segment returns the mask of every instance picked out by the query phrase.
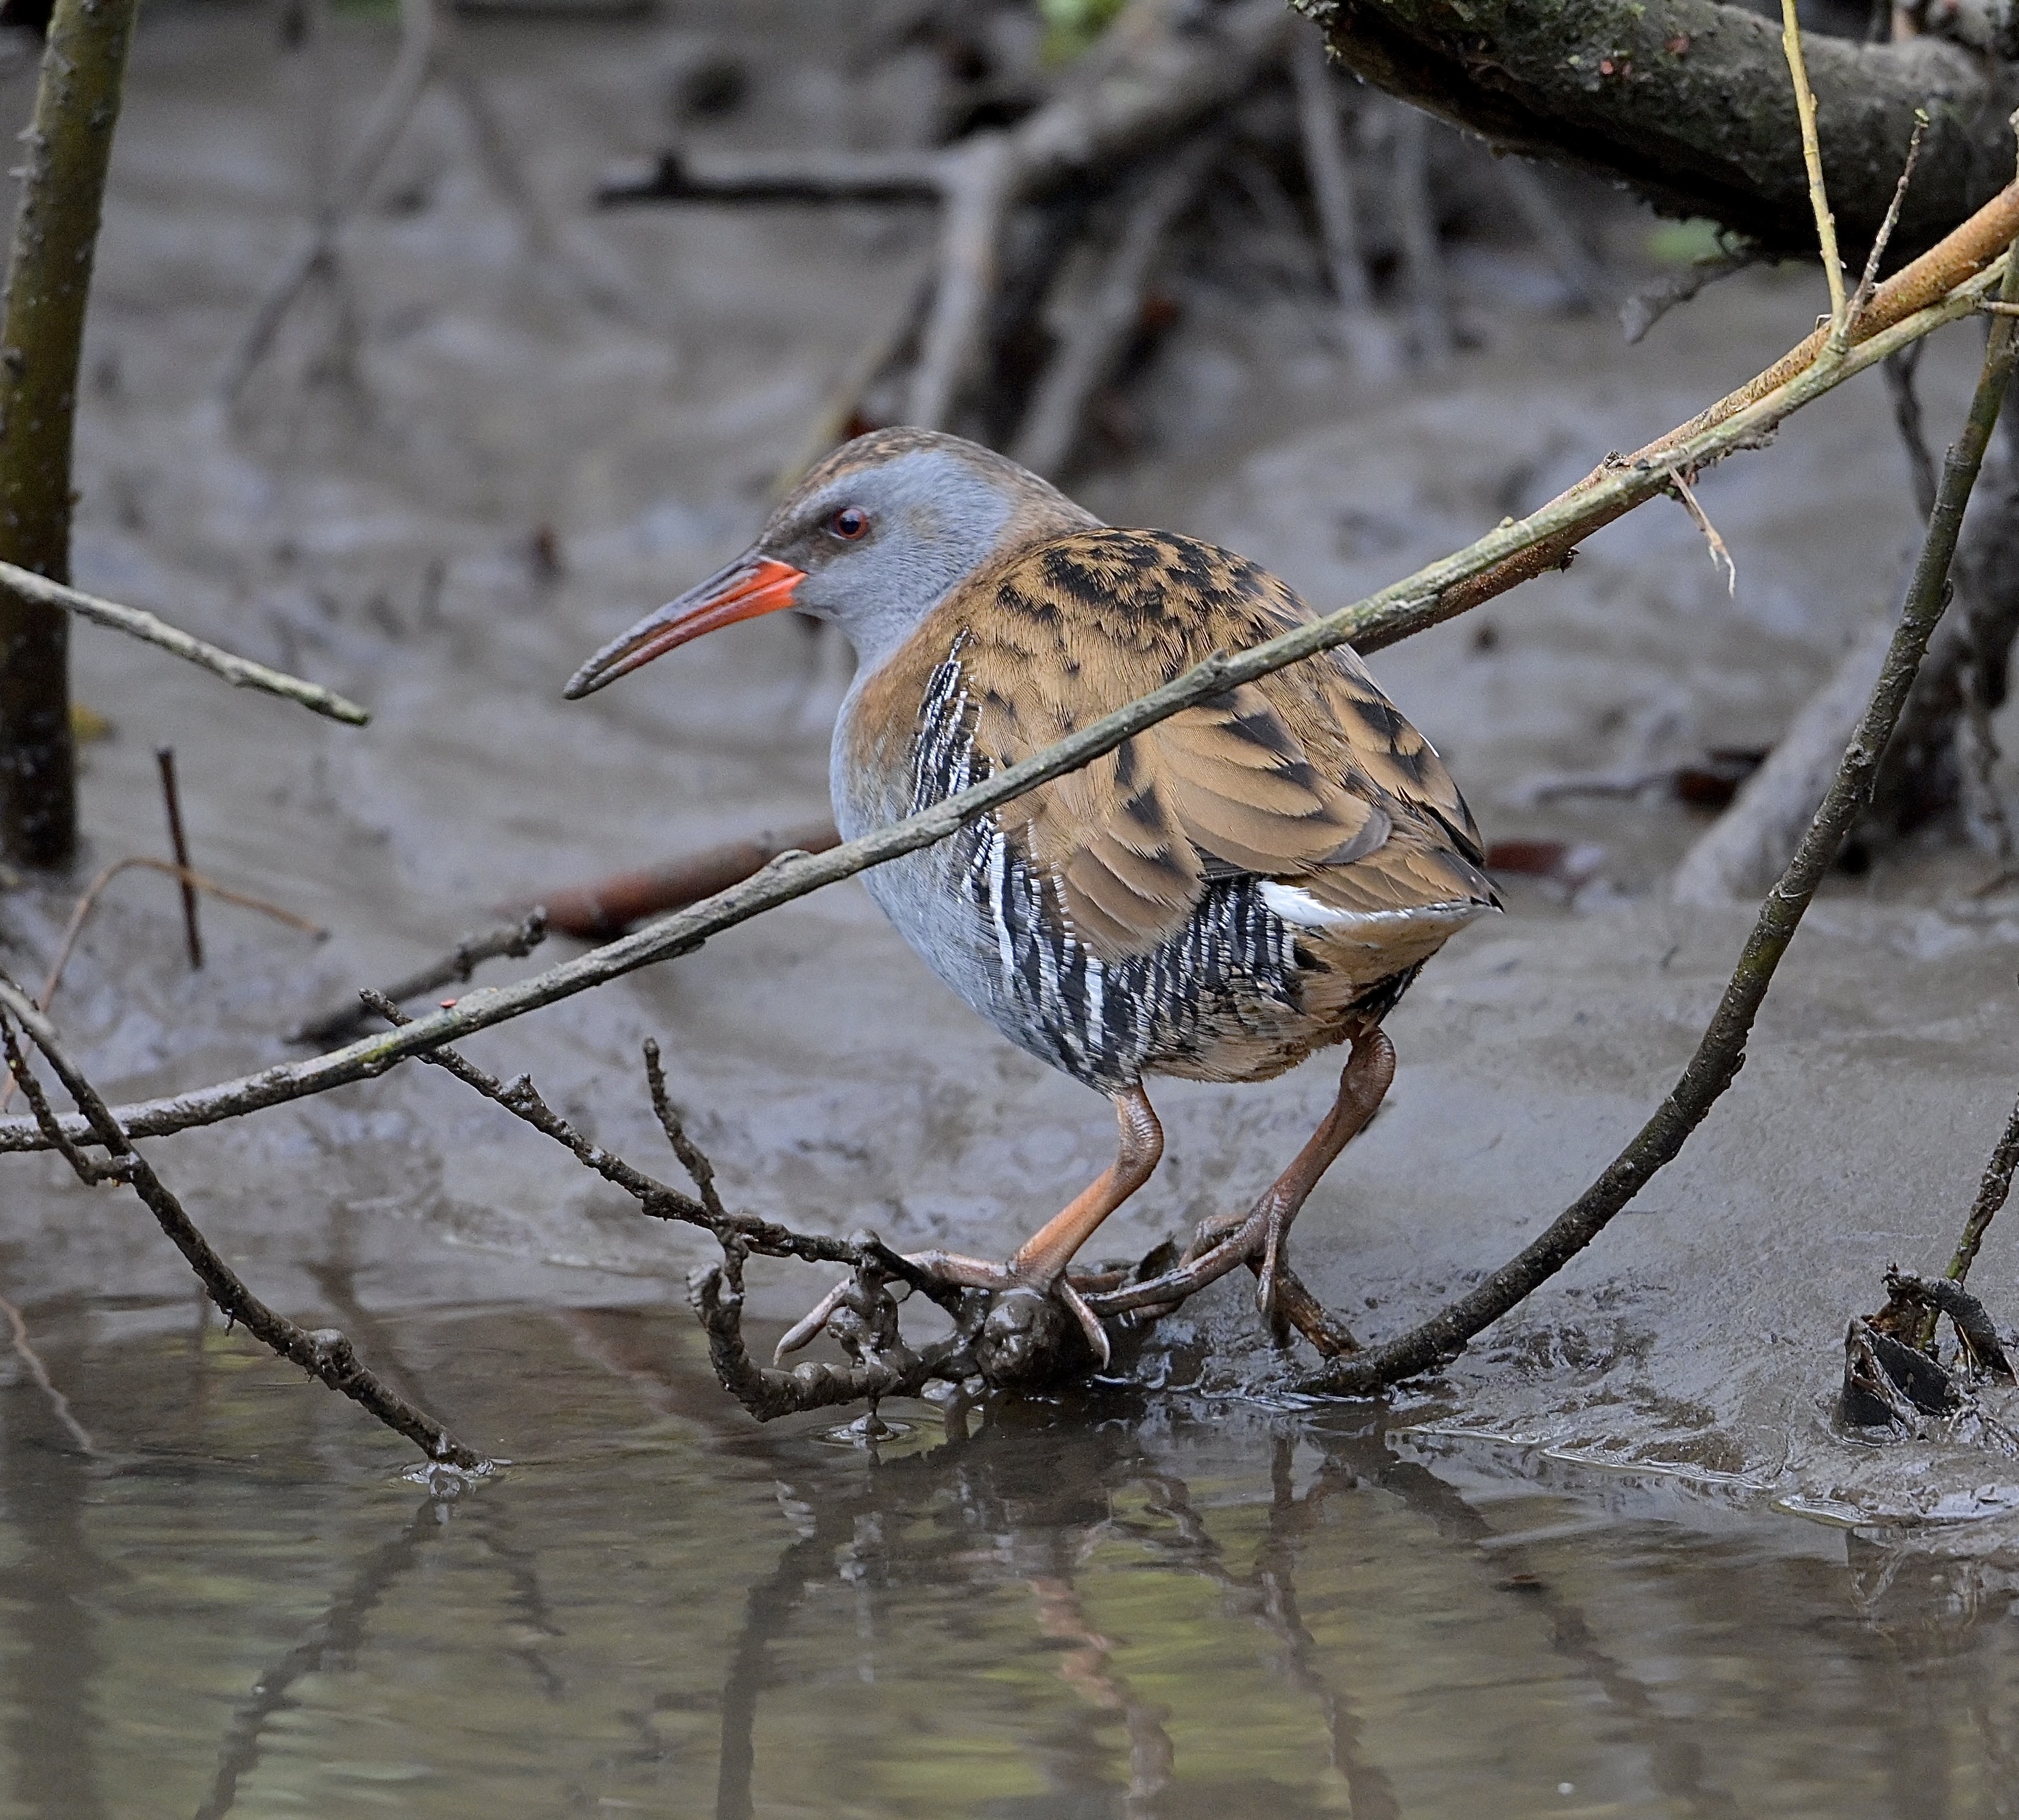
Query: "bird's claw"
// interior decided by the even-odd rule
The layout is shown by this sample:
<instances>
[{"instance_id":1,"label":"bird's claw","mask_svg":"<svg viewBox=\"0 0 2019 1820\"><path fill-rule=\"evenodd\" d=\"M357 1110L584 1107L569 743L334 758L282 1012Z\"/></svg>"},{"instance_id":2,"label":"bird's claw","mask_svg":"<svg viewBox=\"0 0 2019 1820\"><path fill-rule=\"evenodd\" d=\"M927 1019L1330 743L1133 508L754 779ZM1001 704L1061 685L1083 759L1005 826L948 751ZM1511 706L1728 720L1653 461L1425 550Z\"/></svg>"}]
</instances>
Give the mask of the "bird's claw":
<instances>
[{"instance_id":1,"label":"bird's claw","mask_svg":"<svg viewBox=\"0 0 2019 1820\"><path fill-rule=\"evenodd\" d=\"M1010 1266L966 1259L943 1260L931 1253L908 1260L961 1287L999 1292L1020 1289L1041 1295L1055 1295L1076 1319L1101 1370L1107 1369L1111 1361L1111 1347L1100 1318L1063 1274L1048 1284L1027 1280ZM774 1350L773 1365L781 1366L788 1356L810 1344L825 1329L838 1311L847 1304L856 1286L854 1278L839 1282L781 1336Z\"/></svg>"},{"instance_id":2,"label":"bird's claw","mask_svg":"<svg viewBox=\"0 0 2019 1820\"><path fill-rule=\"evenodd\" d=\"M1098 1369L1105 1371L1111 1361L1111 1347L1101 1319L1063 1274L1051 1286L1051 1290L1075 1316L1096 1360Z\"/></svg>"},{"instance_id":3,"label":"bird's claw","mask_svg":"<svg viewBox=\"0 0 2019 1820\"><path fill-rule=\"evenodd\" d=\"M787 1355L807 1346L821 1332L854 1285L854 1278L847 1278L838 1284L781 1336L774 1351L773 1365L781 1366Z\"/></svg>"}]
</instances>

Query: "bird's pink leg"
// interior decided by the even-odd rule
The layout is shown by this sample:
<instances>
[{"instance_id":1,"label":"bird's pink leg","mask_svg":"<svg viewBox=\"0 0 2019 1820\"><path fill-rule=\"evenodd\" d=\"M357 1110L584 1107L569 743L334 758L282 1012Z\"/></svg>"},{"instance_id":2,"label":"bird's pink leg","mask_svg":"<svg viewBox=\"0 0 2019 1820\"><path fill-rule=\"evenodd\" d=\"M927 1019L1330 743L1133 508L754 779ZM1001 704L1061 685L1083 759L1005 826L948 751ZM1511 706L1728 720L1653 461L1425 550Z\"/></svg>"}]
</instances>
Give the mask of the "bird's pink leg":
<instances>
[{"instance_id":1,"label":"bird's pink leg","mask_svg":"<svg viewBox=\"0 0 2019 1820\"><path fill-rule=\"evenodd\" d=\"M1096 1294L1092 1300L1104 1315L1144 1307L1169 1307L1246 1262L1258 1275L1258 1301L1273 1322L1278 1316L1284 1249L1289 1228L1318 1182L1344 1148L1372 1118L1392 1082L1396 1064L1395 1051L1386 1034L1377 1028L1356 1035L1333 1107L1297 1156L1246 1213L1219 1216L1202 1223L1179 1266L1152 1279Z\"/></svg>"},{"instance_id":2,"label":"bird's pink leg","mask_svg":"<svg viewBox=\"0 0 2019 1820\"><path fill-rule=\"evenodd\" d=\"M1006 1262L998 1262L936 1250L909 1255L908 1260L941 1281L962 1287L993 1290L1024 1289L1058 1295L1078 1318L1097 1357L1104 1365L1110 1350L1099 1320L1064 1275L1073 1256L1107 1218L1147 1182L1161 1160L1164 1137L1154 1111L1140 1084L1115 1093L1118 1134L1116 1161ZM807 1344L821 1331L847 1286L845 1283L825 1299L780 1340L776 1359Z\"/></svg>"}]
</instances>

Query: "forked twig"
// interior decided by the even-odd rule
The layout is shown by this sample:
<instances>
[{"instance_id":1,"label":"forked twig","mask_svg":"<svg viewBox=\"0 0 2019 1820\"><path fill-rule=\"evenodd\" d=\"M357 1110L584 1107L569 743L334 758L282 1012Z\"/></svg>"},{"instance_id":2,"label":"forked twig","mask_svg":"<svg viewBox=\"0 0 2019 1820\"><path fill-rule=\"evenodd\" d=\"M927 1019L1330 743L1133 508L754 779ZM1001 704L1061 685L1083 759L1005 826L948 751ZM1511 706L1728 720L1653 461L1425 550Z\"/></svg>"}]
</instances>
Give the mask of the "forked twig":
<instances>
[{"instance_id":1,"label":"forked twig","mask_svg":"<svg viewBox=\"0 0 2019 1820\"><path fill-rule=\"evenodd\" d=\"M131 1144L109 1107L68 1055L53 1025L16 983L0 975L0 1039L45 1134L86 1184L115 1180L132 1187L190 1266L227 1320L243 1325L263 1343L357 1403L381 1423L415 1443L434 1462L477 1474L490 1471L491 1463L383 1383L357 1356L349 1339L334 1329L306 1330L263 1303L212 1248L177 1199ZM107 1157L103 1162L86 1158L67 1141L34 1075L13 1039L13 1025L26 1033L56 1075Z\"/></svg>"},{"instance_id":2,"label":"forked twig","mask_svg":"<svg viewBox=\"0 0 2019 1820\"><path fill-rule=\"evenodd\" d=\"M211 895L226 903L257 912L321 941L329 934L326 928L267 900L226 887L205 875L151 856L129 855L107 865L91 880L74 908L36 1002L45 1012L53 1003L63 974L83 929L107 885L124 871L136 868L156 871L177 881L184 889Z\"/></svg>"},{"instance_id":3,"label":"forked twig","mask_svg":"<svg viewBox=\"0 0 2019 1820\"><path fill-rule=\"evenodd\" d=\"M49 1010L85 926L110 883L123 871L133 868L154 870L177 880L185 894L206 893L237 906L252 909L322 941L329 933L324 927L266 900L235 891L185 867L147 855L130 855L107 865L91 880L75 904L35 1002L41 1011ZM0 1088L0 1111L12 1102L16 1078L9 1074Z\"/></svg>"},{"instance_id":4,"label":"forked twig","mask_svg":"<svg viewBox=\"0 0 2019 1820\"><path fill-rule=\"evenodd\" d=\"M408 124L432 73L437 53L437 0L399 0L400 42L393 64L353 142L317 205L310 228L271 281L255 308L251 321L218 385L219 395L226 404L233 403L265 357L288 314L314 277L330 266L343 226L361 205Z\"/></svg>"},{"instance_id":5,"label":"forked twig","mask_svg":"<svg viewBox=\"0 0 2019 1820\"><path fill-rule=\"evenodd\" d=\"M547 934L548 919L545 909L535 908L515 923L464 934L447 955L381 989L378 995L397 1004L433 992L445 984L468 983L479 965L492 959L524 958L541 945ZM329 1041L349 1035L365 1024L374 1008L369 999L360 994L308 1019L290 1033L289 1040L298 1043Z\"/></svg>"}]
</instances>

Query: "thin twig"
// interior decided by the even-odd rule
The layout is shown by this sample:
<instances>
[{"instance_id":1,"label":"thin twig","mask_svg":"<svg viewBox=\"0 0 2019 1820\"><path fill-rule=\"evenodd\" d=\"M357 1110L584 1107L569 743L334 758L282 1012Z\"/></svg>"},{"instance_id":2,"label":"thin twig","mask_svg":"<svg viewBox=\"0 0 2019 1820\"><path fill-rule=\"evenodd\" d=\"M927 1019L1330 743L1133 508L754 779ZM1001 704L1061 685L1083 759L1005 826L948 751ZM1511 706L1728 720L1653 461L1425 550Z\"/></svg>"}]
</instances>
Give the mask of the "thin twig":
<instances>
[{"instance_id":1,"label":"thin twig","mask_svg":"<svg viewBox=\"0 0 2019 1820\"><path fill-rule=\"evenodd\" d=\"M1843 271L1838 251L1835 220L1828 201L1821 155L1814 98L1807 74L1796 0L1782 0L1783 45L1793 86L1812 207L1831 302L1830 334L1832 343L1840 346L1845 343L1850 322Z\"/></svg>"},{"instance_id":2,"label":"thin twig","mask_svg":"<svg viewBox=\"0 0 2019 1820\"><path fill-rule=\"evenodd\" d=\"M90 595L11 563L0 561L0 593L35 604L63 610L79 618L118 630L208 669L237 687L251 688L293 701L328 718L361 727L370 721L368 710L328 689L225 651L166 623L153 613Z\"/></svg>"},{"instance_id":3,"label":"thin twig","mask_svg":"<svg viewBox=\"0 0 2019 1820\"><path fill-rule=\"evenodd\" d=\"M1405 291L1409 300L1417 357L1433 369L1449 361L1454 343L1436 218L1429 185L1430 116L1413 107L1404 107L1397 118L1394 141L1394 204L1397 224Z\"/></svg>"},{"instance_id":4,"label":"thin twig","mask_svg":"<svg viewBox=\"0 0 2019 1820\"><path fill-rule=\"evenodd\" d=\"M535 951L546 938L549 923L544 909L536 908L515 923L464 934L448 955L381 990L380 995L397 1004L431 993L446 984L466 983L480 963L497 958L524 958ZM374 1008L361 994L306 1021L290 1033L289 1041L300 1042L327 1042L350 1034L365 1024Z\"/></svg>"},{"instance_id":5,"label":"thin twig","mask_svg":"<svg viewBox=\"0 0 2019 1820\"><path fill-rule=\"evenodd\" d=\"M723 1206L716 1185L712 1162L687 1133L683 1121L671 1101L662 1068L659 1047L656 1040L647 1037L642 1049L651 1104L661 1128L698 1193L709 1217L720 1227L727 1224L730 1218Z\"/></svg>"},{"instance_id":6,"label":"thin twig","mask_svg":"<svg viewBox=\"0 0 2019 1820\"><path fill-rule=\"evenodd\" d=\"M865 396L886 371L898 361L918 334L933 292L929 277L915 282L908 306L867 337L843 370L792 454L781 465L772 479L769 495L774 502L784 499L821 458L850 436L850 426L860 419Z\"/></svg>"},{"instance_id":7,"label":"thin twig","mask_svg":"<svg viewBox=\"0 0 2019 1820\"><path fill-rule=\"evenodd\" d=\"M186 889L208 894L225 902L257 912L322 941L329 932L322 926L270 901L227 888L204 875L150 856L134 855L111 863L92 879L74 906L38 999L38 1008L46 1011L52 1004L63 972L83 927L107 886L119 874L132 868L156 871L178 881Z\"/></svg>"},{"instance_id":8,"label":"thin twig","mask_svg":"<svg viewBox=\"0 0 2019 1820\"><path fill-rule=\"evenodd\" d=\"M1936 466L1925 437L1922 412L1915 377L1927 343L1917 341L1888 359L1881 368L1893 408L1894 422L1908 462L1909 477L1918 515L1923 524L1933 509L1937 486Z\"/></svg>"},{"instance_id":9,"label":"thin twig","mask_svg":"<svg viewBox=\"0 0 2019 1820\"><path fill-rule=\"evenodd\" d=\"M479 1474L491 1470L491 1463L386 1385L357 1356L347 1337L334 1329L305 1330L261 1301L214 1249L176 1198L130 1142L107 1104L67 1054L53 1024L15 983L0 975L0 1012L24 1031L49 1064L110 1161L97 1165L73 1157L73 1166L87 1183L110 1177L132 1187L190 1265L221 1311L276 1352L353 1401L385 1425L420 1446L431 1460ZM37 1086L31 1095L53 1143L58 1127ZM24 1086L34 1078L24 1062L20 1071Z\"/></svg>"},{"instance_id":10,"label":"thin twig","mask_svg":"<svg viewBox=\"0 0 2019 1820\"><path fill-rule=\"evenodd\" d=\"M548 1104L527 1075L503 1082L453 1049L433 1049L420 1059L444 1071L570 1151L580 1163L631 1196L651 1216L700 1226L725 1243L744 1250L807 1262L873 1267L949 1306L958 1306L960 1292L936 1280L869 1234L845 1239L801 1234L754 1216L726 1213L713 1189L712 1168L683 1135L674 1147L703 1194L700 1201L651 1176L588 1138ZM362 995L372 1010L397 1028L411 1028L414 1021L389 999L368 989ZM662 1077L654 1088L654 1103L670 1140L679 1123L666 1100ZM658 1050L655 1044L648 1050L648 1075L658 1071Z\"/></svg>"},{"instance_id":11,"label":"thin twig","mask_svg":"<svg viewBox=\"0 0 2019 1820\"><path fill-rule=\"evenodd\" d=\"M155 753L162 785L167 822L176 865L183 875L179 882L184 921L187 945L192 970L201 970L204 961L198 918L198 894L190 879L194 876L181 810L173 749L163 745Z\"/></svg>"},{"instance_id":12,"label":"thin twig","mask_svg":"<svg viewBox=\"0 0 2019 1820\"><path fill-rule=\"evenodd\" d=\"M1602 283L1599 269L1538 171L1519 155L1509 154L1495 160L1495 169L1502 185L1563 283L1566 308L1573 314L1588 313L1593 306Z\"/></svg>"},{"instance_id":13,"label":"thin twig","mask_svg":"<svg viewBox=\"0 0 2019 1820\"><path fill-rule=\"evenodd\" d=\"M1225 142L1220 134L1209 132L1196 138L1173 158L1149 172L1128 192L1123 229L1089 297L1077 301L1009 451L1012 459L1039 474L1057 476L1071 459L1090 403L1119 368L1141 324L1143 299L1155 262L1173 225L1192 199Z\"/></svg>"},{"instance_id":14,"label":"thin twig","mask_svg":"<svg viewBox=\"0 0 2019 1820\"><path fill-rule=\"evenodd\" d=\"M2009 1197L2015 1169L2019 1169L2019 1104L2016 1104L2002 1137L1988 1159L1956 1250L1945 1272L1948 1279L1958 1283L1964 1282L1976 1258L1988 1225Z\"/></svg>"},{"instance_id":15,"label":"thin twig","mask_svg":"<svg viewBox=\"0 0 2019 1820\"><path fill-rule=\"evenodd\" d=\"M991 310L998 297L1004 233L1016 208L1160 150L1179 136L1223 112L1277 60L1296 22L1278 0L1249 0L1197 13L1163 0L1136 0L1051 100L1008 129L977 133L937 152L690 159L676 152L663 158L656 176L605 184L600 198L606 202L705 198L792 201L939 199L943 210L937 281L905 408L908 422L942 428L953 420L987 344Z\"/></svg>"},{"instance_id":16,"label":"thin twig","mask_svg":"<svg viewBox=\"0 0 2019 1820\"><path fill-rule=\"evenodd\" d=\"M947 173L937 288L924 324L919 363L912 377L906 408L907 422L929 428L947 428L962 394L984 353L988 311L998 289L1002 241L1010 212L1017 199L1017 165L1011 141L1005 132L988 132L966 141Z\"/></svg>"},{"instance_id":17,"label":"thin twig","mask_svg":"<svg viewBox=\"0 0 2019 1820\"><path fill-rule=\"evenodd\" d=\"M1832 783L1792 861L1766 898L1724 993L1692 1057L1664 1102L1611 1165L1547 1230L1515 1257L1430 1318L1394 1340L1359 1354L1328 1361L1300 1386L1310 1391L1361 1396L1433 1369L1455 1356L1481 1332L1511 1310L1586 1247L1680 1149L1742 1068L1753 1021L1808 906L1852 825L1869 800L1882 757L1930 636L1949 600L1948 575L1961 524L2019 352L2019 327L1993 334L1966 422L1945 460L1941 484L1884 666ZM2005 271L2006 295L2019 295L2019 264Z\"/></svg>"},{"instance_id":18,"label":"thin twig","mask_svg":"<svg viewBox=\"0 0 2019 1820\"><path fill-rule=\"evenodd\" d=\"M1857 726L1891 647L1892 622L1889 615L1875 617L1793 716L1765 761L1743 781L1726 812L1693 843L1677 867L1669 887L1673 901L1687 905L1726 905L1761 890L1782 871L1796 849L1838 770L1845 744Z\"/></svg>"},{"instance_id":19,"label":"thin twig","mask_svg":"<svg viewBox=\"0 0 2019 1820\"><path fill-rule=\"evenodd\" d=\"M1720 569L1727 578L1728 595L1736 596L1736 567L1727 546L1705 512L1680 466L1669 471L1675 491L1705 542L1714 566Z\"/></svg>"},{"instance_id":20,"label":"thin twig","mask_svg":"<svg viewBox=\"0 0 2019 1820\"><path fill-rule=\"evenodd\" d=\"M1854 320L1862 313L1873 294L1883 256L1899 219L1919 153L1924 132L1930 122L1926 111L1917 111L1907 156L1893 197L1869 252L1864 272L1848 306L1848 315Z\"/></svg>"},{"instance_id":21,"label":"thin twig","mask_svg":"<svg viewBox=\"0 0 2019 1820\"><path fill-rule=\"evenodd\" d=\"M150 856L129 856L107 865L91 881L74 907L37 999L38 1007L45 1012L50 1008L81 934L106 886L122 872L133 868L157 871L177 880L185 892L205 892L236 906L252 909L322 941L329 933L325 928L267 901L227 889L203 875ZM11 1073L0 1086L0 1111L10 1104L16 1082Z\"/></svg>"},{"instance_id":22,"label":"thin twig","mask_svg":"<svg viewBox=\"0 0 2019 1820\"><path fill-rule=\"evenodd\" d=\"M265 357L284 320L313 278L332 264L341 230L364 201L390 153L401 136L433 71L437 49L436 0L399 0L400 42L392 67L350 150L317 205L308 231L270 282L218 386L220 398L233 402Z\"/></svg>"},{"instance_id":23,"label":"thin twig","mask_svg":"<svg viewBox=\"0 0 2019 1820\"><path fill-rule=\"evenodd\" d=\"M1317 31L1299 31L1293 42L1290 62L1296 90L1302 149L1335 295L1342 310L1350 314L1363 313L1372 307L1372 292L1361 242L1351 165L1346 146L1339 87L1333 78L1324 39Z\"/></svg>"},{"instance_id":24,"label":"thin twig","mask_svg":"<svg viewBox=\"0 0 2019 1820\"><path fill-rule=\"evenodd\" d=\"M1445 619L1524 578L1536 549L1571 547L1586 535L1667 489L1672 466L1699 470L1737 449L1752 448L1785 417L1919 336L1974 312L1979 289L2001 278L2006 267L1995 263L1934 303L1792 378L1688 437L1669 436L1635 457L1605 465L1588 484L1366 599L1238 653L1216 654L1172 681L957 795L824 854L784 856L740 886L509 986L477 988L452 1007L318 1057L121 1110L121 1119L135 1136L152 1136L205 1125L382 1075L401 1061L652 964L695 952L709 937L825 886L944 839L981 815L1094 759L1191 705L1347 643L1360 651L1379 648ZM0 1151L45 1147L46 1140L31 1122L0 1121Z\"/></svg>"},{"instance_id":25,"label":"thin twig","mask_svg":"<svg viewBox=\"0 0 2019 1820\"><path fill-rule=\"evenodd\" d=\"M1749 248L1697 260L1680 270L1662 276L1629 295L1620 306L1618 314L1625 341L1629 346L1637 345L1659 320L1671 310L1690 300L1709 285L1759 264L1760 255Z\"/></svg>"}]
</instances>

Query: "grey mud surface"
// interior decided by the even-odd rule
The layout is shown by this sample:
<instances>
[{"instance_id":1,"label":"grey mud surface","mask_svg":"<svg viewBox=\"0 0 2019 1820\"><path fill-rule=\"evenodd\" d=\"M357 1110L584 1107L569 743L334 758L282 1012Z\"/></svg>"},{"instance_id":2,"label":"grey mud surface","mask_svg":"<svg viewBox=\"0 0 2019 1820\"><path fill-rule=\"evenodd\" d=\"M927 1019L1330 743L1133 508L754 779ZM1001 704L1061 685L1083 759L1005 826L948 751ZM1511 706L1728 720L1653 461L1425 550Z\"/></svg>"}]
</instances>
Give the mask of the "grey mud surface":
<instances>
[{"instance_id":1,"label":"grey mud surface","mask_svg":"<svg viewBox=\"0 0 2019 1820\"><path fill-rule=\"evenodd\" d=\"M558 691L584 653L732 553L853 350L903 303L930 244L925 222L901 212L580 211L602 166L659 143L669 81L713 34L663 25L473 27L465 46L561 230L543 252L487 176L467 118L437 87L344 251L345 293L317 292L231 411L211 390L259 286L299 232L314 171L354 120L388 34L341 16L324 50L285 56L260 15L169 10L143 31L107 219L81 427L77 580L368 702L371 728L332 727L89 627L76 634L79 694L117 728L89 751L83 808L94 862L163 848L152 749L177 748L197 864L328 924L323 945L224 906L205 909L211 966L186 972L171 890L142 875L117 883L66 978L56 1013L111 1095L133 1100L241 1072L292 1053L277 1033L336 992L391 977L542 889L818 813L841 658L789 621L739 628L579 705ZM1376 672L1447 755L1489 833L1594 842L1605 857L1576 897L1517 879L1506 916L1455 941L1390 1021L1402 1064L1390 1107L1332 1173L1296 1231L1299 1267L1365 1338L1394 1332L1508 1255L1583 1187L1665 1093L1715 1002L1749 918L1669 908L1663 878L1703 823L1680 806L1604 799L1524 806L1539 774L1767 742L1859 626L1892 601L1913 531L1902 465L1876 380L1829 400L1701 488L1739 567L1733 600L1680 511L1653 508L1597 538L1572 568L1462 622L1379 657ZM2010 1101L2019 894L1969 897L1985 860L1913 850L1826 890L1783 970L1738 1086L1686 1151L1591 1253L1434 1383L1402 1398L1400 1413L1498 1463L1600 1463L1677 1475L1683 1508L1763 1504L1976 1551L2019 1544L2019 1462L1969 1447L1861 1445L1832 1427L1845 1319L1877 1306L1885 1263L1939 1268ZM1444 375L1369 391L1340 370L1307 303L1191 284L1183 324L1142 386L1144 453L1078 488L1111 519L1180 528L1240 547L1328 606L1365 593L1684 417L1800 339L1818 301L1806 279L1757 274L1717 287L1629 350L1608 315L1567 320L1525 249L1473 246L1458 256L1472 349ZM796 1223L988 1253L1010 1247L1104 1162L1111 1122L1098 1100L1003 1044L942 991L851 885L734 931L698 955L546 1011L472 1046L651 1168L660 1166L636 1058L652 1034L732 1201ZM263 1294L316 1319L509 1303L680 1309L698 1240L645 1223L553 1149L434 1071L411 1066L380 1082L150 1147L159 1168ZM187 1275L135 1205L71 1185L49 1158L9 1158L0 1292L36 1316L136 1343L188 1318ZM1094 1249L1122 1256L1256 1191L1304 1137L1330 1091L1323 1061L1260 1089L1162 1088L1169 1161ZM926 74L901 56L866 85L786 59L763 61L752 106L712 132L735 143L886 141ZM1146 1369L1216 1393L1267 1379L1242 1292L1230 1283L1183 1320ZM38 976L74 893L67 883L0 900L10 970ZM1934 434L1953 424L1975 364L1969 331L1954 331L1923 369ZM2009 1323L2019 1218L1995 1227L1977 1281ZM812 1272L758 1266L761 1317L785 1320L822 1288ZM745 34L778 31L784 5L743 9ZM562 568L543 577L528 553L551 527Z\"/></svg>"}]
</instances>

